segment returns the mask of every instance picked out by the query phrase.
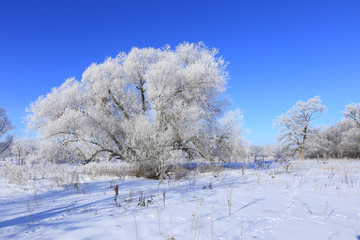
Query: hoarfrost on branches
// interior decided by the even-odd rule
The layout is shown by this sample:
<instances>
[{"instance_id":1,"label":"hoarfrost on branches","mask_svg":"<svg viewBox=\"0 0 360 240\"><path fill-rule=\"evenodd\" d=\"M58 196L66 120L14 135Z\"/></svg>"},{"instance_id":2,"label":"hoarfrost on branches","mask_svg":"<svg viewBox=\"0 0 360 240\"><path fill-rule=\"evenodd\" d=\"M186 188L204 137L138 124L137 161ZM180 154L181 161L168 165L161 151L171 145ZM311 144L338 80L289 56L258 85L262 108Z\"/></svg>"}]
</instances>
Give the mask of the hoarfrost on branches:
<instances>
[{"instance_id":1,"label":"hoarfrost on branches","mask_svg":"<svg viewBox=\"0 0 360 240\"><path fill-rule=\"evenodd\" d=\"M316 131L310 124L315 118L319 117L318 113L322 113L326 112L326 106L322 105L321 102L320 97L316 96L308 100L307 102L299 101L289 110L284 114L278 117L274 122L274 126L279 127L280 129L280 133L277 140L282 142L290 155L294 155L298 152L303 160L304 158L304 150L308 148L308 144L315 135Z\"/></svg>"},{"instance_id":2,"label":"hoarfrost on branches","mask_svg":"<svg viewBox=\"0 0 360 240\"><path fill-rule=\"evenodd\" d=\"M346 106L346 110L344 111L344 115L346 119L348 119L353 122L356 126L356 127L360 129L360 104L354 104L354 103Z\"/></svg>"},{"instance_id":3,"label":"hoarfrost on branches","mask_svg":"<svg viewBox=\"0 0 360 240\"><path fill-rule=\"evenodd\" d=\"M38 133L38 138L43 140L42 146L56 150L45 158L57 161L65 157L69 159L81 159L86 162L102 158L111 159L116 158L136 164L140 173L147 172L147 177L160 177L171 158L181 155L188 159L198 158L227 161L239 157L243 150L243 143L240 124L241 113L237 111L225 114L230 102L224 94L226 87L228 76L225 70L226 64L216 49L209 49L202 43L197 44L183 43L172 50L168 47L162 49L146 48L142 49L134 48L127 54L122 52L115 58L108 57L102 64L92 64L83 74L81 82L71 78L65 81L60 87L52 89L51 93L41 97L29 107L28 127ZM43 151L46 155L49 151Z\"/></svg>"}]
</instances>

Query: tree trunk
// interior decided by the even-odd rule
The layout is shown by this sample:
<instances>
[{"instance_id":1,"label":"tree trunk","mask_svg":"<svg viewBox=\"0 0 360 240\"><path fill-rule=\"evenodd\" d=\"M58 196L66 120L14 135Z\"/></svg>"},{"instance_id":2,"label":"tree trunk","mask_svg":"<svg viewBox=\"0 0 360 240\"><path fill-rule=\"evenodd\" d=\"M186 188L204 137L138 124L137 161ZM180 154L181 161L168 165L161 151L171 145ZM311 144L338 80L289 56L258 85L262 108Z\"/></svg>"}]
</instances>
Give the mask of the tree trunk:
<instances>
[{"instance_id":1,"label":"tree trunk","mask_svg":"<svg viewBox=\"0 0 360 240\"><path fill-rule=\"evenodd\" d=\"M304 154L303 149L300 149L300 155L302 160L306 159L304 158Z\"/></svg>"}]
</instances>

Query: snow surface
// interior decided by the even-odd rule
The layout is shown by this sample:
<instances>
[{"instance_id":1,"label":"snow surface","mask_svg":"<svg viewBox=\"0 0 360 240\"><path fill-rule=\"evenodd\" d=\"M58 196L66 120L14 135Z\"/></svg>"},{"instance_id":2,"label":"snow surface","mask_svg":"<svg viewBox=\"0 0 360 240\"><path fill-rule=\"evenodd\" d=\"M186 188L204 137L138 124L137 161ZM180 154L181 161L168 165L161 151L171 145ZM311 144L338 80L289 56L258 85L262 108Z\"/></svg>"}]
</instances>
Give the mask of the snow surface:
<instances>
[{"instance_id":1,"label":"snow surface","mask_svg":"<svg viewBox=\"0 0 360 240\"><path fill-rule=\"evenodd\" d=\"M94 177L81 173L63 187L56 176L60 171L65 172L75 168L78 172L80 167L73 167L58 169L46 169L47 173L41 173L24 182L15 181L16 176L29 174L26 169L15 173L1 165L0 188L0 239L317 239L360 239L360 161L344 160L333 160L328 162L316 161L292 161L289 167L282 165L268 169L224 169L220 171L210 171L203 173L196 171L190 172L187 177L177 180L166 179L162 181L125 177L121 178L109 177ZM118 185L117 207L114 199L114 185ZM47 177L52 170L54 174L53 178Z\"/></svg>"}]
</instances>

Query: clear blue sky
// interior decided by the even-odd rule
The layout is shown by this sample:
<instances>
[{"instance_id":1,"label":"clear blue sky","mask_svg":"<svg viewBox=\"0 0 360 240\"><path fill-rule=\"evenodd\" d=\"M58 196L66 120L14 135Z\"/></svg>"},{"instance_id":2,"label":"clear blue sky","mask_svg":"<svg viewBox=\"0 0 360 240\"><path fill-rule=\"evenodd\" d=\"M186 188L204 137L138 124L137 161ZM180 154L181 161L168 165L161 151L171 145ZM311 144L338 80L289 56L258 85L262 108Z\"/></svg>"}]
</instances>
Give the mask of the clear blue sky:
<instances>
[{"instance_id":1,"label":"clear blue sky","mask_svg":"<svg viewBox=\"0 0 360 240\"><path fill-rule=\"evenodd\" d=\"M235 106L243 110L244 114L245 127L252 132L245 137L254 144L262 145L273 142L278 130L272 128L272 120L290 108L298 100L306 100L316 95L320 96L329 111L317 124L331 124L341 119L345 105L353 102L360 103L360 1L305 0L263 1L254 0L242 1L105 1L31 1L1 0L0 8L0 107L6 109L9 117L17 128L16 133L22 136L25 126L21 123L27 106L41 95L48 93L52 87L59 86L66 78L74 76L79 80L84 69L93 62L101 62L108 56L114 56L121 51L129 51L133 46L142 47L161 47L168 43L173 47L184 41L193 42L203 41L207 46L219 48L221 53L230 64L227 69L230 73L229 92Z\"/></svg>"}]
</instances>

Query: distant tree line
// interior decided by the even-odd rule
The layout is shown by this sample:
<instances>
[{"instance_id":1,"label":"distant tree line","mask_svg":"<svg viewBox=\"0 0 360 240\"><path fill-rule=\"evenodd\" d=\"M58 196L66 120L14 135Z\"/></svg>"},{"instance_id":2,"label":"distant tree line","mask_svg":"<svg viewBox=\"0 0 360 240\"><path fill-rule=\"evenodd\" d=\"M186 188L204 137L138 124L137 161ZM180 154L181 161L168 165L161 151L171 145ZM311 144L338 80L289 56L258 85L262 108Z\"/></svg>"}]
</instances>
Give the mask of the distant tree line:
<instances>
[{"instance_id":1,"label":"distant tree line","mask_svg":"<svg viewBox=\"0 0 360 240\"><path fill-rule=\"evenodd\" d=\"M322 157L325 158L360 158L360 104L351 104L346 106L344 113L344 119L330 126L317 129L316 133L314 137L309 144L310 146L307 155L312 158Z\"/></svg>"},{"instance_id":2,"label":"distant tree line","mask_svg":"<svg viewBox=\"0 0 360 240\"><path fill-rule=\"evenodd\" d=\"M314 119L321 117L321 113L326 112L326 106L322 105L319 96L310 99L306 102L298 101L287 113L280 116L274 121L274 125L280 128L280 133L277 140L281 143L283 156L294 156L298 153L302 159L306 158L360 158L360 104L350 104L345 107L344 118L340 121L328 127L315 127L311 124Z\"/></svg>"}]
</instances>

